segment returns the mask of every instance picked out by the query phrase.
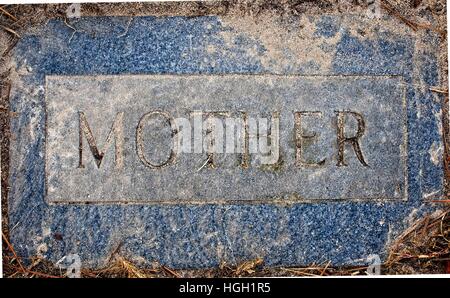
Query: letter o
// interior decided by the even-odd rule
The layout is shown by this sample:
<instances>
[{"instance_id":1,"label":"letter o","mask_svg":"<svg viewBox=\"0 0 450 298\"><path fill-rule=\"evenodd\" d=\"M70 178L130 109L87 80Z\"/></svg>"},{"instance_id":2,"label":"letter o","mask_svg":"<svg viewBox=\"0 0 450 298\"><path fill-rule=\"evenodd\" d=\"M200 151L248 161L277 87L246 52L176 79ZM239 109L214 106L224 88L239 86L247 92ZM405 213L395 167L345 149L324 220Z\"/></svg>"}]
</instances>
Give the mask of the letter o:
<instances>
[{"instance_id":1,"label":"letter o","mask_svg":"<svg viewBox=\"0 0 450 298\"><path fill-rule=\"evenodd\" d=\"M145 123L151 118L158 115L164 117L168 124L173 128L173 121L169 114L162 111L153 111L147 113L143 115L139 121L138 125L136 129L136 148L138 156L142 163L146 166L150 168L156 169L164 167L172 164L175 160L176 155L173 149L171 150L169 158L165 161L159 164L155 164L149 161L146 157L144 151L143 137L142 135Z\"/></svg>"}]
</instances>

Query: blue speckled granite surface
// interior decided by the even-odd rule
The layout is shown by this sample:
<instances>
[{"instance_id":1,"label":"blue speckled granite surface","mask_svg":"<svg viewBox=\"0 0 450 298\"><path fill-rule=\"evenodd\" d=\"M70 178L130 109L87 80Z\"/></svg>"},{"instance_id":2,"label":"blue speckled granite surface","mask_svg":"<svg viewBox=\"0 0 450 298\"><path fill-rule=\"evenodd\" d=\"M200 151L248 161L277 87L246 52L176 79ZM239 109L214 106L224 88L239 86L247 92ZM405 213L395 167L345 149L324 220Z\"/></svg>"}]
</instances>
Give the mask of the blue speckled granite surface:
<instances>
[{"instance_id":1,"label":"blue speckled granite surface","mask_svg":"<svg viewBox=\"0 0 450 298\"><path fill-rule=\"evenodd\" d=\"M11 108L18 116L11 119L11 154L9 208L11 239L18 253L23 256L41 255L55 262L69 253L79 253L84 267L98 267L104 265L111 253L120 245L119 253L139 263L146 264L155 261L177 268L198 268L216 266L221 262L235 263L261 256L267 265L300 265L330 261L335 265L353 265L366 263L368 255L377 254L384 258L389 242L413 220L425 212L431 212L436 208L425 200L443 198L443 181L441 115L441 97L429 91L429 87L440 85L441 72L438 62L438 36L428 31L415 32L387 16L377 22L354 16L327 15L291 17L288 23L275 20L266 28L244 18L239 20L216 16L200 17L140 17L82 18L71 23L76 32L59 20L53 20L23 36L15 49L11 99ZM249 74L356 75L401 75L407 86L408 166L408 200L397 202L333 202L282 204L224 204L159 206L151 205L49 205L44 202L44 154L45 136L44 75L141 74L225 74L229 73Z\"/></svg>"}]
</instances>

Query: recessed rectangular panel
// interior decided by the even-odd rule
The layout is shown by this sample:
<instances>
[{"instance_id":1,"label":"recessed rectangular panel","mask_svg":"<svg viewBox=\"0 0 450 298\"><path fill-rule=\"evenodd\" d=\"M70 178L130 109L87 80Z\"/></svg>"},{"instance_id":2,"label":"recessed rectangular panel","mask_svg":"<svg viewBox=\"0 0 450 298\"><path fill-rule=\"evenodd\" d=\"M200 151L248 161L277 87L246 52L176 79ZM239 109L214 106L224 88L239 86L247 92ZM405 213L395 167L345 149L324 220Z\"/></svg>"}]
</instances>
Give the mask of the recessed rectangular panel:
<instances>
[{"instance_id":1,"label":"recessed rectangular panel","mask_svg":"<svg viewBox=\"0 0 450 298\"><path fill-rule=\"evenodd\" d=\"M406 147L407 143L405 85L400 76L302 76L280 75L131 75L87 76L47 76L45 89L46 107L46 200L51 203L218 203L251 202L255 203L315 201L321 200L406 200Z\"/></svg>"}]
</instances>

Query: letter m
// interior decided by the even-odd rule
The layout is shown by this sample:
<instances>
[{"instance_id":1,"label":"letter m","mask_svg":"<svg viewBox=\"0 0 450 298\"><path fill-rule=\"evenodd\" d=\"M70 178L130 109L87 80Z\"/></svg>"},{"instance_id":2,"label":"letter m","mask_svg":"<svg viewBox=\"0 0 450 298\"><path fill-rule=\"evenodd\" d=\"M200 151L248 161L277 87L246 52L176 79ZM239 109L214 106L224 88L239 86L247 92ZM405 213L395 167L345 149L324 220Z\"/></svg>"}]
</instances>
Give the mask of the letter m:
<instances>
[{"instance_id":1,"label":"letter m","mask_svg":"<svg viewBox=\"0 0 450 298\"><path fill-rule=\"evenodd\" d=\"M110 146L113 138L114 138L115 142L115 168L117 169L122 168L123 164L123 145L124 141L123 132L123 117L124 113L122 112L117 113L113 123L107 137L102 150L99 150L96 142L92 132L87 121L86 117L84 112L79 111L79 163L78 168L84 168L83 161L83 134L84 134L96 163L97 167L100 168L105 152Z\"/></svg>"}]
</instances>

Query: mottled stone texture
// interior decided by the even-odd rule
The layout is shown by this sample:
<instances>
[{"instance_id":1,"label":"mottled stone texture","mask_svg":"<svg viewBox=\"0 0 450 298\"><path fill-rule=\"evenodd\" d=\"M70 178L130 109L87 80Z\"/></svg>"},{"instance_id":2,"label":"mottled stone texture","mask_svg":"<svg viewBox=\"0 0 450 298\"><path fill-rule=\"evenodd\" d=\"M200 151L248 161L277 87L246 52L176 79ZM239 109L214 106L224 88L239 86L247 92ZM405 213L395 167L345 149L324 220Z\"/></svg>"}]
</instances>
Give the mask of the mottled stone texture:
<instances>
[{"instance_id":1,"label":"mottled stone texture","mask_svg":"<svg viewBox=\"0 0 450 298\"><path fill-rule=\"evenodd\" d=\"M31 29L24 35L15 49L12 73L11 110L17 114L11 120L11 150L9 214L12 241L21 256L42 255L53 262L70 253L79 253L84 267L98 267L104 265L111 253L120 245L120 254L145 265L154 261L177 268L196 268L216 266L223 261L234 263L257 257L263 257L267 265L300 265L330 261L335 265L366 264L368 255L377 254L384 258L391 239L418 216L435 208L425 200L443 198L443 187L441 97L428 90L432 86L439 86L442 80L438 61L439 37L431 31L413 31L397 20L387 16L375 20L355 15L270 17L256 23L251 17L214 16L196 17L138 17L82 18L71 22L70 28L59 20L52 20L42 27ZM358 84L369 84L374 95L370 102L370 92L364 96L366 113L384 113L380 120L392 136L402 138L405 133L389 125L406 119L407 141L407 155L392 159L400 165L406 160L407 200L325 200L308 202L240 203L214 202L211 197L244 196L229 180L208 197L208 191L201 194L209 204L90 204L65 204L47 203L45 195L46 97L45 76L158 75L209 75L238 74L242 75L355 76L382 76L400 79L391 81L364 80ZM357 84L333 85L328 81L319 104L324 110L332 101L333 94L356 94ZM402 109L396 91L377 98L396 81L405 91L406 115L397 111L388 112L383 106L392 100L394 109ZM263 193L276 195L276 188L297 189L300 181L285 179L287 185L278 185L275 173L273 179L266 180ZM374 187L379 186L378 176L367 178L365 189L356 194L370 193L372 178ZM392 155L392 147L372 157L374 163ZM331 194L341 193L339 186L329 181L320 186L329 188ZM397 164L385 166L386 171L399 170ZM401 178L403 174L396 172L392 179ZM74 198L67 192L67 198L59 198L68 201ZM61 103L70 107L71 101L67 99ZM288 103L279 103L280 107L290 107ZM362 103L355 99L356 106Z\"/></svg>"}]
</instances>

